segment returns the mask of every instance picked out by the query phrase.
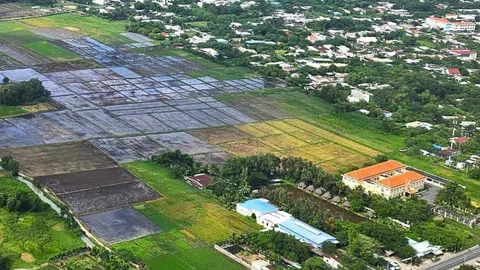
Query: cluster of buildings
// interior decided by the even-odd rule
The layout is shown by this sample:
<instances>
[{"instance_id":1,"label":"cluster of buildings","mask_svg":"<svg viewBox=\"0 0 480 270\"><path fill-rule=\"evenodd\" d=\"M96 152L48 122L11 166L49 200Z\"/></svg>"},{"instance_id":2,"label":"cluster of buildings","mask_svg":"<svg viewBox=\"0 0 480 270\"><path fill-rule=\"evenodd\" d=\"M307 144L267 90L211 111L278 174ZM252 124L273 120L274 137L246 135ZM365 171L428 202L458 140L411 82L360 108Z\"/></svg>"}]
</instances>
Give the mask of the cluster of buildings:
<instances>
[{"instance_id":1,"label":"cluster of buildings","mask_svg":"<svg viewBox=\"0 0 480 270\"><path fill-rule=\"evenodd\" d=\"M433 16L431 16L426 19L426 24L434 28L436 28L440 29L444 31L475 31L476 27L476 22L472 21L455 21L451 22L449 19L445 18L440 18ZM455 19L453 18L458 18L458 15L454 14L450 14L450 18ZM449 14L446 15L449 16Z\"/></svg>"},{"instance_id":2,"label":"cluster of buildings","mask_svg":"<svg viewBox=\"0 0 480 270\"><path fill-rule=\"evenodd\" d=\"M365 190L365 192L382 196L388 199L389 198L413 195L424 188L426 177L414 171L409 171L405 165L395 160L388 160L388 161L352 171L349 172L342 175L342 182L351 189L354 189L360 186Z\"/></svg>"},{"instance_id":3,"label":"cluster of buildings","mask_svg":"<svg viewBox=\"0 0 480 270\"><path fill-rule=\"evenodd\" d=\"M245 216L255 218L256 222L269 230L273 230L285 233L293 236L297 239L308 244L314 248L319 248L327 241L335 244L339 243L336 238L301 221L295 218L287 212L280 211L279 208L273 205L266 199L259 198L246 201L241 203L237 203L236 208L237 212Z\"/></svg>"}]
</instances>

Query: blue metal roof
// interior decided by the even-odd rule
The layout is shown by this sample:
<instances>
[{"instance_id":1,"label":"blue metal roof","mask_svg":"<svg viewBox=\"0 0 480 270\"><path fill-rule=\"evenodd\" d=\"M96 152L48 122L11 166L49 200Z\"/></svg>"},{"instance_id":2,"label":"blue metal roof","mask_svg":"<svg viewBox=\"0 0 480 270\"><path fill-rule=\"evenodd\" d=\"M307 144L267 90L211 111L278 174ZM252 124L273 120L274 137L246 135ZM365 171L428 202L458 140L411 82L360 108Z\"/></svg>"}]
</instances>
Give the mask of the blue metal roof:
<instances>
[{"instance_id":1,"label":"blue metal roof","mask_svg":"<svg viewBox=\"0 0 480 270\"><path fill-rule=\"evenodd\" d=\"M280 209L269 203L269 201L265 199L252 199L247 201L246 201L239 204L239 205L248 209L255 210L261 214L264 214L277 211Z\"/></svg>"},{"instance_id":2,"label":"blue metal roof","mask_svg":"<svg viewBox=\"0 0 480 270\"><path fill-rule=\"evenodd\" d=\"M279 223L278 228L283 232L291 235L304 242L316 247L321 247L324 242L327 241L334 243L338 243L335 237L332 236L309 225L299 220L295 219L291 219L283 222Z\"/></svg>"}]
</instances>

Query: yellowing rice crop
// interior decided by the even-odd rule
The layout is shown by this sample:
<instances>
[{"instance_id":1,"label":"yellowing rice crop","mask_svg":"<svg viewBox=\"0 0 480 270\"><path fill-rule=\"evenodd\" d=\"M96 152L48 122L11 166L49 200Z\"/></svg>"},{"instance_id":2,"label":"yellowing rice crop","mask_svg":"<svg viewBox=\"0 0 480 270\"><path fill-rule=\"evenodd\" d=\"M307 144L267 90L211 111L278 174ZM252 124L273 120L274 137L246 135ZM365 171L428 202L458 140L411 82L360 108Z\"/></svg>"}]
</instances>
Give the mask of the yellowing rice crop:
<instances>
[{"instance_id":1,"label":"yellowing rice crop","mask_svg":"<svg viewBox=\"0 0 480 270\"><path fill-rule=\"evenodd\" d=\"M286 150L284 149L288 149L297 148L307 145L307 143L292 136L285 133L276 135L268 136L267 136L261 139L262 142L267 145L273 148Z\"/></svg>"},{"instance_id":2,"label":"yellowing rice crop","mask_svg":"<svg viewBox=\"0 0 480 270\"><path fill-rule=\"evenodd\" d=\"M254 137L258 137L256 138L263 137L268 135L270 135L266 133L260 130L259 130L252 125L251 124L247 124L245 125L241 125L237 127L244 132L253 136Z\"/></svg>"}]
</instances>

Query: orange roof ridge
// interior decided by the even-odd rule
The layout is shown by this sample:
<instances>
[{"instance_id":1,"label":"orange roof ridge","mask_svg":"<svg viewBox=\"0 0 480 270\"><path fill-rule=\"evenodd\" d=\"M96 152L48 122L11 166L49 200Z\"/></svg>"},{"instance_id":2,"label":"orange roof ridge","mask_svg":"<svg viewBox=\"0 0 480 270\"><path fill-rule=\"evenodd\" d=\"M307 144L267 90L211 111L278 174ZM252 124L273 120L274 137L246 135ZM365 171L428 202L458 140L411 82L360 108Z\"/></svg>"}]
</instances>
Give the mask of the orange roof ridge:
<instances>
[{"instance_id":1,"label":"orange roof ridge","mask_svg":"<svg viewBox=\"0 0 480 270\"><path fill-rule=\"evenodd\" d=\"M403 168L405 168L405 165L397 161L393 160L388 160L388 161L377 164L363 168L353 171L346 173L345 175L355 179L358 181L363 180L385 173Z\"/></svg>"},{"instance_id":2,"label":"orange roof ridge","mask_svg":"<svg viewBox=\"0 0 480 270\"><path fill-rule=\"evenodd\" d=\"M409 171L404 173L396 175L377 181L377 183L390 188L393 188L405 185L413 181L417 181L422 179L426 177L416 172L412 171Z\"/></svg>"}]
</instances>

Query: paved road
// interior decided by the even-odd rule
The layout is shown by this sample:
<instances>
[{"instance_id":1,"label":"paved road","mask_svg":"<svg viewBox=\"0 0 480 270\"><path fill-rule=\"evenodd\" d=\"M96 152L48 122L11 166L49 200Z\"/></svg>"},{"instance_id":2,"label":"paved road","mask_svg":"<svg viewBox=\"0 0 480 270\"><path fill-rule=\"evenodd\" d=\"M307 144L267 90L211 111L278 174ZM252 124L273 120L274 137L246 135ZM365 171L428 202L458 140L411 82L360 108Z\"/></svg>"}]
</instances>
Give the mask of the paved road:
<instances>
[{"instance_id":1,"label":"paved road","mask_svg":"<svg viewBox=\"0 0 480 270\"><path fill-rule=\"evenodd\" d=\"M462 264L467 261L480 257L480 246L477 245L467 250L461 252L450 258L421 268L423 270L445 270L452 269Z\"/></svg>"}]
</instances>

